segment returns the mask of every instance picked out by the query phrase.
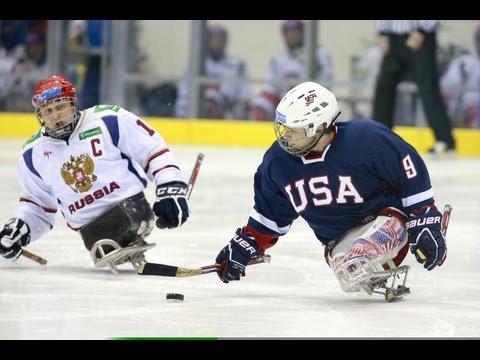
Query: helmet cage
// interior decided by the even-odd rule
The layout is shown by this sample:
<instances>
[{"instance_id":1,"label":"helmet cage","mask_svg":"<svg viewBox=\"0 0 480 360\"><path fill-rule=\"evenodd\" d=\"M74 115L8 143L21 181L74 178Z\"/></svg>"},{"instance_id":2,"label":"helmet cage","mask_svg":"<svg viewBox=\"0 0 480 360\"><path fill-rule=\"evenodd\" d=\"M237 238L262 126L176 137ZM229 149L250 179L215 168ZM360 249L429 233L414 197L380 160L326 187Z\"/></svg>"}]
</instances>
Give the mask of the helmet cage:
<instances>
[{"instance_id":1,"label":"helmet cage","mask_svg":"<svg viewBox=\"0 0 480 360\"><path fill-rule=\"evenodd\" d=\"M276 137L280 147L292 155L297 156L303 156L308 154L316 145L320 139L326 131L327 124L325 122L316 128L311 124L307 125L304 129L305 137L311 138L311 141L302 148L292 147L286 138L285 134L288 129L283 123L278 120L277 116L274 123L274 128ZM323 130L318 137L314 135L319 134L316 130L320 128L323 128Z\"/></svg>"},{"instance_id":2,"label":"helmet cage","mask_svg":"<svg viewBox=\"0 0 480 360\"><path fill-rule=\"evenodd\" d=\"M32 104L35 108L35 115L41 126L43 126L47 135L59 139L64 139L68 138L75 128L80 115L79 113L76 94L76 89L69 79L62 75L55 74L48 78L40 80L35 89L32 99ZM61 105L69 103L69 107ZM55 124L60 124L55 128ZM44 109L48 106L48 109Z\"/></svg>"},{"instance_id":3,"label":"helmet cage","mask_svg":"<svg viewBox=\"0 0 480 360\"><path fill-rule=\"evenodd\" d=\"M54 98L50 100L43 101L40 105L35 108L35 115L41 126L43 126L47 135L53 138L60 139L67 139L74 130L79 119L78 103L76 97L69 96L67 97L62 97ZM66 124L60 126L56 128L52 128L48 126L42 114L42 110L44 109L47 104L50 105L62 102L68 102L71 106L64 109L56 111L58 116L62 117L71 116L71 120ZM57 92L54 87L43 92L49 91L52 94ZM36 101L35 97L43 96L43 93L34 97L34 101Z\"/></svg>"}]
</instances>

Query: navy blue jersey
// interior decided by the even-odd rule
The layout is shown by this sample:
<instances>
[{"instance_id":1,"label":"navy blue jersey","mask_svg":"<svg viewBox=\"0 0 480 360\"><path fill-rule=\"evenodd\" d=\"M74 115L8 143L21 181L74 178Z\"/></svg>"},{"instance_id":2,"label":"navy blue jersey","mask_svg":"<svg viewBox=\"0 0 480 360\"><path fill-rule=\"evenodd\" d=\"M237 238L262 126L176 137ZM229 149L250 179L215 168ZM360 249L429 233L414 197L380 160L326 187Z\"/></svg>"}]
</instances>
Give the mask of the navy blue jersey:
<instances>
[{"instance_id":1,"label":"navy blue jersey","mask_svg":"<svg viewBox=\"0 0 480 360\"><path fill-rule=\"evenodd\" d=\"M361 223L363 219L370 215L375 215L383 208L394 207L409 215L412 211L425 205L434 203L433 192L427 168L423 160L414 148L382 124L371 120L356 120L336 124L334 140L322 153L315 156L298 157L290 155L275 142L267 151L254 176L254 196L255 204L248 221L248 225L263 234L277 236L286 234L294 220L301 216L313 230L317 238L324 244L339 237L347 231Z\"/></svg>"}]
</instances>

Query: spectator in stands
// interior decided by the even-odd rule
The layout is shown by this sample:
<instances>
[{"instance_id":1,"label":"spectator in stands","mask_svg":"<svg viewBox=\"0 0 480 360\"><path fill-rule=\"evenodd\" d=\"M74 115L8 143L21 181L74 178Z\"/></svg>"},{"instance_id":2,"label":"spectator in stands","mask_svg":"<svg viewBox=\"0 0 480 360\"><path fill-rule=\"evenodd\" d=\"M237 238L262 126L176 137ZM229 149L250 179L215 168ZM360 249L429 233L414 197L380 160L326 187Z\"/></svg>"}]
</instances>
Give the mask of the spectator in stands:
<instances>
[{"instance_id":1,"label":"spectator in stands","mask_svg":"<svg viewBox=\"0 0 480 360\"><path fill-rule=\"evenodd\" d=\"M25 52L18 60L11 74L13 80L12 85L6 98L6 106L9 111L22 112L30 112L32 108L30 91L34 88L39 81L47 75L46 57L47 39L47 34L48 20L35 20L30 22L25 40Z\"/></svg>"},{"instance_id":2,"label":"spectator in stands","mask_svg":"<svg viewBox=\"0 0 480 360\"><path fill-rule=\"evenodd\" d=\"M292 88L299 83L307 79L304 52L304 23L300 20L286 20L282 22L281 30L286 46L285 50L271 57L268 66L266 75L268 82L264 87L259 95L252 100L250 110L250 119L257 120L266 120L271 121L275 117L274 113L277 105L282 97ZM321 46L316 49L315 55L317 71L317 75L315 79L310 79L317 81L322 85L328 88L332 85L334 78L334 73L330 52L325 48Z\"/></svg>"},{"instance_id":3,"label":"spectator in stands","mask_svg":"<svg viewBox=\"0 0 480 360\"><path fill-rule=\"evenodd\" d=\"M8 51L16 48L20 45L24 44L24 43L30 20L0 20L0 48L4 49Z\"/></svg>"},{"instance_id":4,"label":"spectator in stands","mask_svg":"<svg viewBox=\"0 0 480 360\"><path fill-rule=\"evenodd\" d=\"M28 20L0 20L0 110L8 110L7 98L14 83L14 78L12 74L16 65L24 54L25 38L28 27Z\"/></svg>"},{"instance_id":5,"label":"spectator in stands","mask_svg":"<svg viewBox=\"0 0 480 360\"><path fill-rule=\"evenodd\" d=\"M455 143L452 133L452 128L440 93L436 54L437 46L436 32L440 24L440 20L379 20L377 24L384 55L376 84L372 118L392 128L395 103L395 95L397 86L408 69L412 70L413 80L416 82L427 120L434 134L436 142L429 152L433 155L438 156L444 154L455 155Z\"/></svg>"},{"instance_id":6,"label":"spectator in stands","mask_svg":"<svg viewBox=\"0 0 480 360\"><path fill-rule=\"evenodd\" d=\"M455 59L450 63L440 81L441 90L447 105L447 110L451 120L457 127L480 128L480 113L479 109L480 105L480 26L478 26L474 33L474 37L476 53L464 55Z\"/></svg>"},{"instance_id":7,"label":"spectator in stands","mask_svg":"<svg viewBox=\"0 0 480 360\"><path fill-rule=\"evenodd\" d=\"M248 103L251 97L251 90L250 83L232 82L224 81L222 82L209 84L201 87L200 112L199 117L204 118L223 118L244 119L248 118ZM249 79L247 66L244 60L227 54L228 33L224 26L217 24L211 24L207 26L206 43L206 57L204 63L204 76L218 78L218 79L239 78ZM188 117L191 89L188 88L188 78L192 72L191 63L188 63L184 71L184 76L182 81L179 86L177 99L175 105L175 116L182 118Z\"/></svg>"}]
</instances>

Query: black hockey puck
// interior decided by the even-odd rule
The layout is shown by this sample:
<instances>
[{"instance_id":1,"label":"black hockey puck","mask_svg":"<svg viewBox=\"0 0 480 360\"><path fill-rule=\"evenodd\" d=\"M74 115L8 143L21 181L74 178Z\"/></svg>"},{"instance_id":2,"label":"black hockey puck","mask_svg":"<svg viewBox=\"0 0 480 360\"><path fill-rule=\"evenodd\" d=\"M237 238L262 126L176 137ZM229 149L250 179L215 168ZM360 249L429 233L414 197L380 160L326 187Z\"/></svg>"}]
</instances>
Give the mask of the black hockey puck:
<instances>
[{"instance_id":1,"label":"black hockey puck","mask_svg":"<svg viewBox=\"0 0 480 360\"><path fill-rule=\"evenodd\" d=\"M182 301L184 300L184 296L183 294L175 293L167 293L166 298L168 300L177 300Z\"/></svg>"}]
</instances>

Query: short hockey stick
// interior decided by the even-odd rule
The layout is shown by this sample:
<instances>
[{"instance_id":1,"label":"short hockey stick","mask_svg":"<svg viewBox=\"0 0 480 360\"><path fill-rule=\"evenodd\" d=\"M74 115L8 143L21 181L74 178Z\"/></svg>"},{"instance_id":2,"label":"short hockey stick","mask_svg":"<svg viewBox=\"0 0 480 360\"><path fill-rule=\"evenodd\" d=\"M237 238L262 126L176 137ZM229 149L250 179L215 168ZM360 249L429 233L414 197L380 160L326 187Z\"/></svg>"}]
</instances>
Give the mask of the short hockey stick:
<instances>
[{"instance_id":1,"label":"short hockey stick","mask_svg":"<svg viewBox=\"0 0 480 360\"><path fill-rule=\"evenodd\" d=\"M441 231L445 239L446 239L446 234L448 227L450 216L452 209L451 205L447 204L446 204L444 208L443 217L442 215ZM424 263L427 259L426 255L423 253L422 249L418 249L416 250L417 254L422 261Z\"/></svg>"},{"instance_id":2,"label":"short hockey stick","mask_svg":"<svg viewBox=\"0 0 480 360\"><path fill-rule=\"evenodd\" d=\"M451 205L447 204L446 206L445 204L443 216L442 218L441 231L444 237L446 237L446 232L447 230L450 217L450 216L452 209Z\"/></svg>"},{"instance_id":3,"label":"short hockey stick","mask_svg":"<svg viewBox=\"0 0 480 360\"><path fill-rule=\"evenodd\" d=\"M190 198L191 193L197 177L201 166L203 161L204 155L203 153L199 153L197 157L196 162L192 171L188 184L188 193L187 198Z\"/></svg>"},{"instance_id":4,"label":"short hockey stick","mask_svg":"<svg viewBox=\"0 0 480 360\"><path fill-rule=\"evenodd\" d=\"M47 260L26 250L24 249L21 250L21 255L26 257L44 266L47 264Z\"/></svg>"},{"instance_id":5,"label":"short hockey stick","mask_svg":"<svg viewBox=\"0 0 480 360\"><path fill-rule=\"evenodd\" d=\"M200 275L207 274L213 272L218 272L222 271L222 266L218 264L209 265L197 268L186 268L173 266L162 264L152 263L146 262L139 268L138 273L140 275L153 275L169 277L187 277ZM252 265L262 263L271 263L271 256L267 254L267 255L260 256L253 258L249 261L248 265Z\"/></svg>"}]
</instances>

